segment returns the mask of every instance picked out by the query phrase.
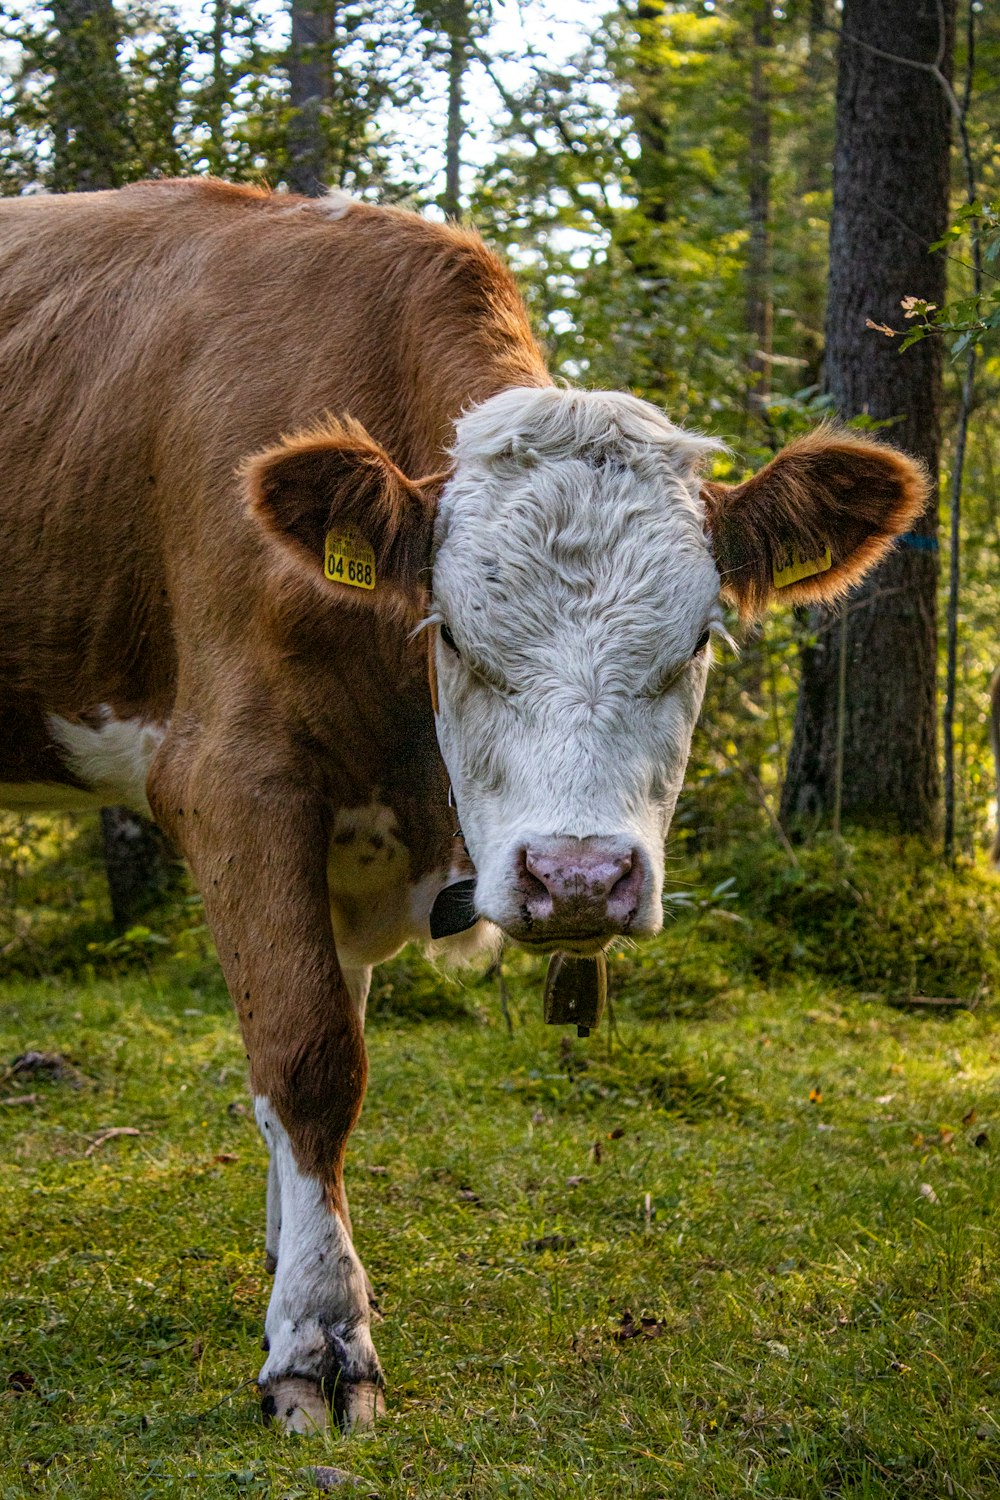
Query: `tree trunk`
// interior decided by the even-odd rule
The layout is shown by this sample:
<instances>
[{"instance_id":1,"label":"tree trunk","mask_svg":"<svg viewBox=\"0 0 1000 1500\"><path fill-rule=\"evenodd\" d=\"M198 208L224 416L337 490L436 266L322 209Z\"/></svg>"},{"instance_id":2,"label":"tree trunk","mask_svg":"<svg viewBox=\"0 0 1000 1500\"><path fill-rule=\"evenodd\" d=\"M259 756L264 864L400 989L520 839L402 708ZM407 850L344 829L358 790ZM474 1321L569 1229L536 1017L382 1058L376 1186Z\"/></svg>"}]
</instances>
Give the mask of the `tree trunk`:
<instances>
[{"instance_id":1,"label":"tree trunk","mask_svg":"<svg viewBox=\"0 0 1000 1500\"><path fill-rule=\"evenodd\" d=\"M771 360L773 336L772 249L770 217L771 167L771 116L767 64L773 39L773 14L771 0L752 0L751 19L751 68L749 101L748 184L749 237L746 270L746 316L750 347L748 359L748 409L760 411L767 403L771 386Z\"/></svg>"},{"instance_id":2,"label":"tree trunk","mask_svg":"<svg viewBox=\"0 0 1000 1500\"><path fill-rule=\"evenodd\" d=\"M118 63L119 25L111 0L52 0L51 10L57 34L54 77L50 108L53 132L53 162L52 185L54 191L95 190L116 187L124 180L123 168L127 155L127 116L124 87Z\"/></svg>"},{"instance_id":3,"label":"tree trunk","mask_svg":"<svg viewBox=\"0 0 1000 1500\"><path fill-rule=\"evenodd\" d=\"M288 61L291 113L288 136L288 164L286 176L289 190L311 196L320 196L325 191L329 159L324 117L331 102L333 85L332 59L337 19L337 0L291 0L291 41Z\"/></svg>"},{"instance_id":4,"label":"tree trunk","mask_svg":"<svg viewBox=\"0 0 1000 1500\"><path fill-rule=\"evenodd\" d=\"M826 0L809 0L807 41L808 51L802 80L803 92L799 105L804 115L799 194L799 220L804 226L815 211L815 199L826 186L826 172L833 144L827 138L825 97L827 54L824 44L827 35ZM813 247L807 238L796 250L800 288L796 305L805 362L800 383L805 387L818 387L821 381L823 349L822 327L825 269L810 252Z\"/></svg>"},{"instance_id":5,"label":"tree trunk","mask_svg":"<svg viewBox=\"0 0 1000 1500\"><path fill-rule=\"evenodd\" d=\"M844 0L837 92L837 135L826 330L825 383L843 418L861 413L890 422L889 439L926 463L934 489L926 514L849 601L843 631L839 612L814 615L815 642L803 651L801 683L782 807L784 817L815 819L831 814L837 800L838 758L842 766L842 809L845 820L909 832L929 832L936 821L939 785L936 749L935 679L936 675L937 491L939 452L940 345L930 338L900 356L898 341L866 327L866 320L900 327L900 301L909 294L942 304L945 290L945 261L927 250L948 226L950 112L945 90L929 68L936 65L950 77L956 0L942 0L943 33L935 0ZM841 639L846 651L845 707L838 733L838 670Z\"/></svg>"},{"instance_id":6,"label":"tree trunk","mask_svg":"<svg viewBox=\"0 0 1000 1500\"><path fill-rule=\"evenodd\" d=\"M671 193L668 150L670 137L669 125L660 101L663 84L659 53L665 9L663 0L639 0L636 13L638 40L633 68L635 101L631 110L640 153L632 164L642 218L653 224L666 224Z\"/></svg>"},{"instance_id":7,"label":"tree trunk","mask_svg":"<svg viewBox=\"0 0 1000 1500\"><path fill-rule=\"evenodd\" d=\"M163 833L153 824L126 807L102 808L100 815L103 849L114 923L117 930L124 931L162 899L176 882L179 866L178 856Z\"/></svg>"},{"instance_id":8,"label":"tree trunk","mask_svg":"<svg viewBox=\"0 0 1000 1500\"><path fill-rule=\"evenodd\" d=\"M466 0L452 0L449 24L448 87L445 189L441 201L442 210L451 218L459 219L461 212L460 179L461 157L461 145L464 128L462 115L463 95L463 84L468 42L468 18Z\"/></svg>"}]
</instances>

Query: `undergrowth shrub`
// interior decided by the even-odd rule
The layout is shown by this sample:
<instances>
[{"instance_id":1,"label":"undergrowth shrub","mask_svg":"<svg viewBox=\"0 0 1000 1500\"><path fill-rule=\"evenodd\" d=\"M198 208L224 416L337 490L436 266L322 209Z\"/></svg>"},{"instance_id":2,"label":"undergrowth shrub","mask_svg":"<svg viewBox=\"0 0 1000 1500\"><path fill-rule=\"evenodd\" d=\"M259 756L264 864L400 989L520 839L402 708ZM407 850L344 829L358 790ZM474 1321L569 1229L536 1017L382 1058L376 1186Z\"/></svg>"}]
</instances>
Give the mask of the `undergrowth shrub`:
<instances>
[{"instance_id":1,"label":"undergrowth shrub","mask_svg":"<svg viewBox=\"0 0 1000 1500\"><path fill-rule=\"evenodd\" d=\"M734 982L813 977L890 996L917 995L980 999L1000 988L1000 880L990 870L967 863L948 869L934 847L919 839L860 833L841 843L823 835L795 851L795 860L773 840L746 840L706 857L701 866L702 891L717 890L720 878L733 878L732 898L723 911L689 902L646 954L637 955L635 973L620 986L644 1011L683 1009L685 994L693 1007L724 994Z\"/></svg>"}]
</instances>

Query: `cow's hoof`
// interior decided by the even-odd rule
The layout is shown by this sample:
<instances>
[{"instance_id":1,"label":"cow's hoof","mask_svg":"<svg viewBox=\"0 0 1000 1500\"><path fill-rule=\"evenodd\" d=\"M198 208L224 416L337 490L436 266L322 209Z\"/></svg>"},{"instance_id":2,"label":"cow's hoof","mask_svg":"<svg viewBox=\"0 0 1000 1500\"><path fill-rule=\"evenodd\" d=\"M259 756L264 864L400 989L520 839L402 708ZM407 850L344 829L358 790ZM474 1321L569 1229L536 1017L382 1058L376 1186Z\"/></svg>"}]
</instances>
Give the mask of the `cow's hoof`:
<instances>
[{"instance_id":1,"label":"cow's hoof","mask_svg":"<svg viewBox=\"0 0 1000 1500\"><path fill-rule=\"evenodd\" d=\"M264 1259L265 1271L272 1276L276 1273L278 1261L276 1256L270 1251L266 1249Z\"/></svg>"},{"instance_id":2,"label":"cow's hoof","mask_svg":"<svg viewBox=\"0 0 1000 1500\"><path fill-rule=\"evenodd\" d=\"M319 1384L304 1378L291 1376L268 1383L261 1391L261 1409L265 1422L274 1422L286 1433L312 1434L325 1432L330 1424L330 1411Z\"/></svg>"},{"instance_id":3,"label":"cow's hoof","mask_svg":"<svg viewBox=\"0 0 1000 1500\"><path fill-rule=\"evenodd\" d=\"M261 1409L265 1422L273 1422L285 1432L303 1434L321 1433L330 1427L331 1413L321 1385L304 1377L290 1376L269 1383L261 1388ZM338 1379L333 1390L333 1417L344 1432L363 1431L372 1427L377 1417L385 1415L385 1402L381 1385L375 1382Z\"/></svg>"},{"instance_id":4,"label":"cow's hoof","mask_svg":"<svg viewBox=\"0 0 1000 1500\"><path fill-rule=\"evenodd\" d=\"M338 1421L344 1431L360 1431L372 1428L377 1417L385 1415L385 1402L382 1386L377 1382L339 1380L334 1391L334 1407Z\"/></svg>"}]
</instances>

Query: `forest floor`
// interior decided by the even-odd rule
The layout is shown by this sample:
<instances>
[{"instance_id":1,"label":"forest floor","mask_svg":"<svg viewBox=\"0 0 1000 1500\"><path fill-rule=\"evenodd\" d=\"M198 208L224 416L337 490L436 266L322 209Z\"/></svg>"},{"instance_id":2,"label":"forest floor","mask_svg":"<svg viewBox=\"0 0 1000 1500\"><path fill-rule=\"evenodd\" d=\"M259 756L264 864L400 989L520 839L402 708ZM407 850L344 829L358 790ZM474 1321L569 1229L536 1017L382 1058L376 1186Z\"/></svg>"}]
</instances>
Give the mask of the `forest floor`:
<instances>
[{"instance_id":1,"label":"forest floor","mask_svg":"<svg viewBox=\"0 0 1000 1500\"><path fill-rule=\"evenodd\" d=\"M287 1438L261 1425L253 1384L269 1284L263 1263L265 1155L246 1102L243 1052L214 963L171 942L160 956L101 964L124 950L92 945L93 963L0 979L0 1059L56 1050L71 1066L10 1073L0 1081L0 1327L0 1497L306 1496L317 1493L310 1465L335 1465L365 1480L357 1495L495 1497L919 1497L1000 1496L1000 1007L987 996L969 1008L896 1009L881 996L809 973L735 978L702 991L676 969L679 940L694 974L718 964L690 913L660 940L612 967L647 966L637 999L619 978L614 1026L583 1040L541 1025L541 967L525 958L508 961L513 1035L507 1035L493 979L441 975L411 955L382 971L372 1000L370 1092L349 1153L348 1186L358 1245L385 1316L374 1332L388 1380L387 1414L370 1436ZM674 1002L649 1018L655 973L672 977Z\"/></svg>"}]
</instances>

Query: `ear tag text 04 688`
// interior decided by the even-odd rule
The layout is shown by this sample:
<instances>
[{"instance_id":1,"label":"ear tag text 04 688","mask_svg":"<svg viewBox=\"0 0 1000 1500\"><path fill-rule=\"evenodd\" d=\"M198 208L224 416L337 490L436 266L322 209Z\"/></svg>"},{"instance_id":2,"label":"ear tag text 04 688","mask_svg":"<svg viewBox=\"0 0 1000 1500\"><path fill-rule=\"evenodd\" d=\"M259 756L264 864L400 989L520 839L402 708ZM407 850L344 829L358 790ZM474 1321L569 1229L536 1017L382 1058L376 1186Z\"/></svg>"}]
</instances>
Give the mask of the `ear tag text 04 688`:
<instances>
[{"instance_id":1,"label":"ear tag text 04 688","mask_svg":"<svg viewBox=\"0 0 1000 1500\"><path fill-rule=\"evenodd\" d=\"M324 572L327 579L358 588L373 590L376 585L375 552L368 540L358 531L352 528L344 527L326 534Z\"/></svg>"},{"instance_id":2,"label":"ear tag text 04 688","mask_svg":"<svg viewBox=\"0 0 1000 1500\"><path fill-rule=\"evenodd\" d=\"M773 567L773 580L775 588L780 589L791 585L804 579L829 571L833 565L829 545L821 556L807 559L790 553L782 559L780 565L776 561Z\"/></svg>"}]
</instances>

